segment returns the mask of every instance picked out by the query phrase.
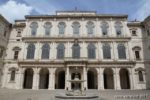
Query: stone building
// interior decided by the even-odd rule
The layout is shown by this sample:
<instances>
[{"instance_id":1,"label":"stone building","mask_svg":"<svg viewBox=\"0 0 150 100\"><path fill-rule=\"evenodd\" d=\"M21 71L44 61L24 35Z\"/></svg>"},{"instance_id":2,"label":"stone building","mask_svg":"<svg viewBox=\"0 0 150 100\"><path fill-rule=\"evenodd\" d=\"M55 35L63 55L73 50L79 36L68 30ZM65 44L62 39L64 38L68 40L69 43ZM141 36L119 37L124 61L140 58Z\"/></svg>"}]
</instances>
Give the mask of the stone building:
<instances>
[{"instance_id":1,"label":"stone building","mask_svg":"<svg viewBox=\"0 0 150 100\"><path fill-rule=\"evenodd\" d=\"M0 85L1 87L1 83L2 73L3 75L2 71L4 64L4 62L3 61L6 54L7 45L10 33L11 29L11 25L1 14L0 16Z\"/></svg>"},{"instance_id":2,"label":"stone building","mask_svg":"<svg viewBox=\"0 0 150 100\"><path fill-rule=\"evenodd\" d=\"M98 14L94 11L57 11L55 15L29 15L25 16L25 20L16 20L11 32L8 45L7 54L5 58L5 63L3 73L2 88L17 89L47 89L51 90L58 89L63 89L70 90L75 86L67 81L73 79L75 74L75 70L78 69L78 72L81 79L85 80L83 84L80 84L80 87L85 90L92 89L102 90L109 89L119 90L124 89L129 89L133 90L140 89L145 89L150 87L149 72L147 75L145 70L149 70L150 54L150 35L149 18L142 22L135 21L131 22L127 20L128 16L126 15L111 15L103 14L105 15Z\"/></svg>"}]
</instances>

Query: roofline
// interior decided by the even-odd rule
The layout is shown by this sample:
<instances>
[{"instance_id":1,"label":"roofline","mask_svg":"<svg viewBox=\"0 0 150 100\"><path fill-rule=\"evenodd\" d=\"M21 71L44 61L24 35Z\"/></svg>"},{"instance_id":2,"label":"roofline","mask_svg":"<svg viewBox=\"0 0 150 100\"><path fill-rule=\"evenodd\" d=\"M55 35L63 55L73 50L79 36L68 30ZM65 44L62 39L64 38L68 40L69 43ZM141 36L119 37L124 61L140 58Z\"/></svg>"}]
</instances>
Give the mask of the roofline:
<instances>
[{"instance_id":1,"label":"roofline","mask_svg":"<svg viewBox=\"0 0 150 100\"><path fill-rule=\"evenodd\" d=\"M10 25L12 24L8 22L10 21L6 20L0 13L0 18L6 23Z\"/></svg>"},{"instance_id":2,"label":"roofline","mask_svg":"<svg viewBox=\"0 0 150 100\"><path fill-rule=\"evenodd\" d=\"M72 12L75 13L73 12L82 13L84 12L85 13L97 13L97 11L86 11L82 10L84 11L78 10L73 10L67 11L57 10L56 13L61 12Z\"/></svg>"},{"instance_id":3,"label":"roofline","mask_svg":"<svg viewBox=\"0 0 150 100\"><path fill-rule=\"evenodd\" d=\"M84 15L74 15L76 16L72 15L26 15L25 17L26 19L37 18L55 18L53 17L58 18L70 18L68 17L75 18L84 17L97 18L107 18L105 17L112 18L128 18L128 15L121 15L109 14L105 14L91 15L86 15L82 14Z\"/></svg>"}]
</instances>

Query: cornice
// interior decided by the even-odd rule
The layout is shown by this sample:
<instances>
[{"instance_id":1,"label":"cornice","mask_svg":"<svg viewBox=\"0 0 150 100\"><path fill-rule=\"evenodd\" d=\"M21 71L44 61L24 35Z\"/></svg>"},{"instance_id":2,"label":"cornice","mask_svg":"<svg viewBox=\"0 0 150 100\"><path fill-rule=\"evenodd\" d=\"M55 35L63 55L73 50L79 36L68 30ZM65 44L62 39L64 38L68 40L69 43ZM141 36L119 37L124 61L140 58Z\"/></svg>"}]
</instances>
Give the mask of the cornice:
<instances>
[{"instance_id":1,"label":"cornice","mask_svg":"<svg viewBox=\"0 0 150 100\"><path fill-rule=\"evenodd\" d=\"M127 19L128 15L122 15L108 14L104 14L90 15L86 15L82 14L84 15L26 15L25 18L28 19L44 19L57 18L123 18Z\"/></svg>"},{"instance_id":2,"label":"cornice","mask_svg":"<svg viewBox=\"0 0 150 100\"><path fill-rule=\"evenodd\" d=\"M43 66L48 67L58 67L73 66L89 66L87 67L93 66L97 67L98 66L132 66L136 64L134 61L102 61L94 60L96 61L91 61L87 59L88 60L82 59L76 60L70 59L72 60L66 60L68 61L64 60L47 61L37 60L24 60L18 61L19 66L22 67L39 67L37 66L41 67L45 67Z\"/></svg>"},{"instance_id":3,"label":"cornice","mask_svg":"<svg viewBox=\"0 0 150 100\"><path fill-rule=\"evenodd\" d=\"M83 42L81 41L88 42L94 42L101 41L105 42L103 41L113 42L111 41L126 42L128 41L132 38L130 37L24 37L21 39L25 42L65 42L69 41L74 42L75 39L78 39L79 42Z\"/></svg>"}]
</instances>

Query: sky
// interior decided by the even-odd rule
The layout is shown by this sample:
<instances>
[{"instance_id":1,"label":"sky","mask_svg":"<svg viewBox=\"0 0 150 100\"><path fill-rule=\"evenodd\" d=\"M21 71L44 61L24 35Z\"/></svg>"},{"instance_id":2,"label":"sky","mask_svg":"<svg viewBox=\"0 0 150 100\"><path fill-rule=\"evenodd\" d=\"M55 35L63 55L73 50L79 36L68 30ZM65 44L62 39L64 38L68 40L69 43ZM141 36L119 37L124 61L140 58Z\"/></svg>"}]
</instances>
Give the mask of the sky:
<instances>
[{"instance_id":1,"label":"sky","mask_svg":"<svg viewBox=\"0 0 150 100\"><path fill-rule=\"evenodd\" d=\"M48 14L50 15L55 14L55 11L60 10L66 11L75 10L75 8L80 11L95 11L99 14L127 14L128 16L128 20L130 21L134 20L143 21L146 17L150 15L150 0L0 0L0 14L2 14L8 21L13 22L17 19L24 19L24 16L27 15L35 15L44 14Z\"/></svg>"}]
</instances>

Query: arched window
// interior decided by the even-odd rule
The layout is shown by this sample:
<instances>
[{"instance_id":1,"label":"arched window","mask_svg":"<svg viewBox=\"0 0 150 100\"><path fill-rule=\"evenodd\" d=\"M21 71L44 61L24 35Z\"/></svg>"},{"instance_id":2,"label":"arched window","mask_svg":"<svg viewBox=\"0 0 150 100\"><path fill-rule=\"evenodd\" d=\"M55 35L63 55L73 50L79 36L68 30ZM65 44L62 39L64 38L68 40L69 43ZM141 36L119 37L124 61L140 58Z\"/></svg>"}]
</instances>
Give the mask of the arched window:
<instances>
[{"instance_id":1,"label":"arched window","mask_svg":"<svg viewBox=\"0 0 150 100\"><path fill-rule=\"evenodd\" d=\"M122 29L123 27L121 22L116 22L115 25L116 34L117 36L121 36L122 34Z\"/></svg>"},{"instance_id":2,"label":"arched window","mask_svg":"<svg viewBox=\"0 0 150 100\"><path fill-rule=\"evenodd\" d=\"M80 58L80 47L78 43L75 43L72 47L72 57L75 58Z\"/></svg>"},{"instance_id":3,"label":"arched window","mask_svg":"<svg viewBox=\"0 0 150 100\"><path fill-rule=\"evenodd\" d=\"M118 58L121 59L126 59L126 50L124 45L122 44L118 44L118 48L117 46L118 52Z\"/></svg>"},{"instance_id":4,"label":"arched window","mask_svg":"<svg viewBox=\"0 0 150 100\"><path fill-rule=\"evenodd\" d=\"M48 45L47 43L43 45L42 48L42 54L41 58L44 59L49 59L49 49L50 51L49 43Z\"/></svg>"},{"instance_id":5,"label":"arched window","mask_svg":"<svg viewBox=\"0 0 150 100\"><path fill-rule=\"evenodd\" d=\"M145 81L144 80L142 71L139 71L138 73L140 83L141 82Z\"/></svg>"},{"instance_id":6,"label":"arched window","mask_svg":"<svg viewBox=\"0 0 150 100\"><path fill-rule=\"evenodd\" d=\"M34 59L35 47L35 45L33 44L29 44L27 50L27 59Z\"/></svg>"},{"instance_id":7,"label":"arched window","mask_svg":"<svg viewBox=\"0 0 150 100\"><path fill-rule=\"evenodd\" d=\"M102 35L106 36L107 34L108 36L108 30L109 26L107 22L103 22L101 23Z\"/></svg>"},{"instance_id":8,"label":"arched window","mask_svg":"<svg viewBox=\"0 0 150 100\"><path fill-rule=\"evenodd\" d=\"M86 26L87 30L88 35L89 34L93 34L94 32L94 23L90 21L86 23L88 24Z\"/></svg>"},{"instance_id":9,"label":"arched window","mask_svg":"<svg viewBox=\"0 0 150 100\"><path fill-rule=\"evenodd\" d=\"M32 22L30 26L31 30L31 35L34 36L35 36L37 32L38 24L37 22Z\"/></svg>"},{"instance_id":10,"label":"arched window","mask_svg":"<svg viewBox=\"0 0 150 100\"><path fill-rule=\"evenodd\" d=\"M65 29L66 25L64 22L60 22L58 25L59 30L59 34L64 34L65 33Z\"/></svg>"},{"instance_id":11,"label":"arched window","mask_svg":"<svg viewBox=\"0 0 150 100\"><path fill-rule=\"evenodd\" d=\"M51 31L52 24L50 22L46 22L44 26L45 30L45 34L46 36L50 35Z\"/></svg>"},{"instance_id":12,"label":"arched window","mask_svg":"<svg viewBox=\"0 0 150 100\"><path fill-rule=\"evenodd\" d=\"M64 43L63 45L62 43L58 45L57 50L57 58L59 59L63 59L64 57L65 50Z\"/></svg>"},{"instance_id":13,"label":"arched window","mask_svg":"<svg viewBox=\"0 0 150 100\"><path fill-rule=\"evenodd\" d=\"M96 49L94 44L90 43L92 44L89 44L87 48L88 48L88 58L92 59L96 58L96 56L95 49Z\"/></svg>"},{"instance_id":14,"label":"arched window","mask_svg":"<svg viewBox=\"0 0 150 100\"><path fill-rule=\"evenodd\" d=\"M106 59L111 59L111 48L109 44L108 43L104 43L106 44L103 44L103 58Z\"/></svg>"},{"instance_id":15,"label":"arched window","mask_svg":"<svg viewBox=\"0 0 150 100\"><path fill-rule=\"evenodd\" d=\"M72 26L73 28L73 33L74 35L78 35L80 32L80 23L78 22L73 22Z\"/></svg>"}]
</instances>

